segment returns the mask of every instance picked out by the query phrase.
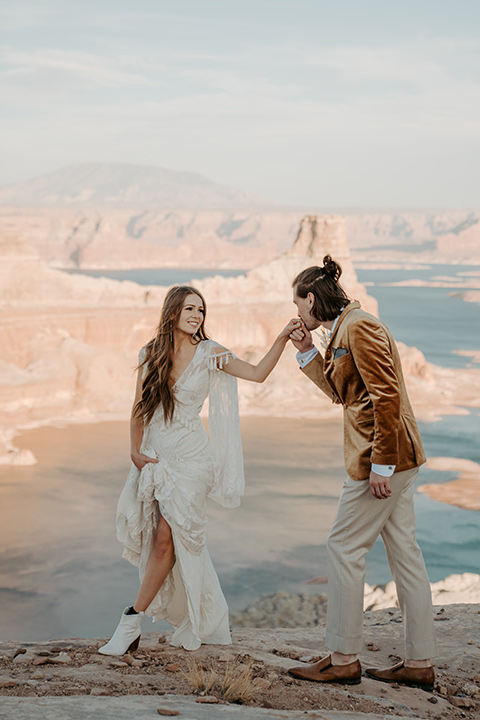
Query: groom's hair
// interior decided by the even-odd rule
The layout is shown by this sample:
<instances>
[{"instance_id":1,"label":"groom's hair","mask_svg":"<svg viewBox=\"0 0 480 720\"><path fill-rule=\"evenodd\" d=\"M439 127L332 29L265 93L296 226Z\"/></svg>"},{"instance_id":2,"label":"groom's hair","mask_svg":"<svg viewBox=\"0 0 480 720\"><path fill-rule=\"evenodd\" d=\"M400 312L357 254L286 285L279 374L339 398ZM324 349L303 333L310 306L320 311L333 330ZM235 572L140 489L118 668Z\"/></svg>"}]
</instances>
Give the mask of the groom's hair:
<instances>
[{"instance_id":1,"label":"groom's hair","mask_svg":"<svg viewBox=\"0 0 480 720\"><path fill-rule=\"evenodd\" d=\"M336 318L350 301L344 290L338 282L343 270L340 265L332 259L330 255L326 255L323 259L323 267L317 266L310 267L300 272L293 281L292 285L296 290L296 294L300 297L305 299L310 291L314 297L314 302L311 312L316 319L322 321L330 321Z\"/></svg>"}]
</instances>

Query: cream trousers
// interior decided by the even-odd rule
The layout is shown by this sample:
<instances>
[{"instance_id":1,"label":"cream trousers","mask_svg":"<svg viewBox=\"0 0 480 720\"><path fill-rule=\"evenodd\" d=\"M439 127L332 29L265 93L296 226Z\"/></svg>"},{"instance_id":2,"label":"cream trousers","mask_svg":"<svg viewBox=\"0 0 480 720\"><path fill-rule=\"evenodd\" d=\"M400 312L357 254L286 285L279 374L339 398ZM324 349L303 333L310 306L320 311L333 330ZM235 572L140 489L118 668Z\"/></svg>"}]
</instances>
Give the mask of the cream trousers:
<instances>
[{"instance_id":1,"label":"cream trousers","mask_svg":"<svg viewBox=\"0 0 480 720\"><path fill-rule=\"evenodd\" d=\"M363 648L362 634L365 567L365 556L381 533L390 567L396 586L399 603L403 616L405 640L405 658L410 659L429 659L437 654L430 586L422 553L416 541L414 505L413 500L415 479L419 468L394 473L391 479L392 495L387 499L377 499L371 493L368 480L358 481L348 478L344 485L335 520L327 542L329 567L326 645L329 650L347 654L358 654Z\"/></svg>"}]
</instances>

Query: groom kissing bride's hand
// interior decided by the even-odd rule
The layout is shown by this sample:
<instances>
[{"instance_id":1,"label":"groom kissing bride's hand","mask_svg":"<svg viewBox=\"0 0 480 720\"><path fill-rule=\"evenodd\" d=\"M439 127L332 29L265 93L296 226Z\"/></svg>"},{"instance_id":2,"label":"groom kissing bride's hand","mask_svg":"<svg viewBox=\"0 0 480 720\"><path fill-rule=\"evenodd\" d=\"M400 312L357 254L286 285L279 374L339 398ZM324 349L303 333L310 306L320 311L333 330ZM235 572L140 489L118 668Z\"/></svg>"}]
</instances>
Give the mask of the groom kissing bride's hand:
<instances>
[{"instance_id":1,"label":"groom kissing bride's hand","mask_svg":"<svg viewBox=\"0 0 480 720\"><path fill-rule=\"evenodd\" d=\"M316 663L292 668L289 673L297 678L318 682L361 683L362 671L358 655L363 646L362 638L365 556L381 533L398 594L405 630L405 660L388 669L367 669L365 674L379 681L433 688L434 672L430 659L436 652L430 585L421 551L415 539L414 482L425 457L417 425L404 383L399 354L388 328L377 318L363 311L359 302L350 300L338 281L342 272L341 268L328 254L323 261L323 267L313 266L299 273L293 282L294 298L301 324L288 335L297 350L297 359L302 371L333 403L342 405L344 412L344 450L347 473L334 524L327 540L328 562L328 602L326 628L326 645L331 653ZM318 328L323 330L324 355L319 353L312 340L312 331Z\"/></svg>"}]
</instances>

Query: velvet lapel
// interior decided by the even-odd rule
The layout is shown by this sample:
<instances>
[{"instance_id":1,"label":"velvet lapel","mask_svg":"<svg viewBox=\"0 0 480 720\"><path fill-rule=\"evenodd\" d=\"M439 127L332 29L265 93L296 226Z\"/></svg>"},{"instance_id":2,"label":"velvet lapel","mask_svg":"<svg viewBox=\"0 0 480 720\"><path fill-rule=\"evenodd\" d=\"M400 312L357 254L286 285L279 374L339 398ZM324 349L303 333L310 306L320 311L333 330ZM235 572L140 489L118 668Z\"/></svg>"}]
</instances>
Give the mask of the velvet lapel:
<instances>
[{"instance_id":1,"label":"velvet lapel","mask_svg":"<svg viewBox=\"0 0 480 720\"><path fill-rule=\"evenodd\" d=\"M360 308L361 306L359 301L353 301L347 305L340 315L338 321L327 346L328 349L331 346L333 341L336 337L340 328L346 317L351 310Z\"/></svg>"}]
</instances>

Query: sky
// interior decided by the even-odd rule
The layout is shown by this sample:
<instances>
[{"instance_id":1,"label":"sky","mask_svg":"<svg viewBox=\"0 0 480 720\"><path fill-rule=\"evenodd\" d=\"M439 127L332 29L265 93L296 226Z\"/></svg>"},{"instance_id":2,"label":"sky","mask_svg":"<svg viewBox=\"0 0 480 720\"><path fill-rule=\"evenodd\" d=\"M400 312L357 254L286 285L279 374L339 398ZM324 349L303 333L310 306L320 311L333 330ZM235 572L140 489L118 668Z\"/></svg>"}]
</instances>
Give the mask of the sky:
<instances>
[{"instance_id":1,"label":"sky","mask_svg":"<svg viewBox=\"0 0 480 720\"><path fill-rule=\"evenodd\" d=\"M327 207L470 208L479 207L480 127L480 2L474 0L97 0L0 0L0 185L15 183L70 165L85 162L121 162L198 172L217 182L251 192L281 205Z\"/></svg>"}]
</instances>

